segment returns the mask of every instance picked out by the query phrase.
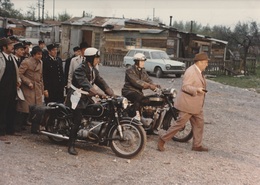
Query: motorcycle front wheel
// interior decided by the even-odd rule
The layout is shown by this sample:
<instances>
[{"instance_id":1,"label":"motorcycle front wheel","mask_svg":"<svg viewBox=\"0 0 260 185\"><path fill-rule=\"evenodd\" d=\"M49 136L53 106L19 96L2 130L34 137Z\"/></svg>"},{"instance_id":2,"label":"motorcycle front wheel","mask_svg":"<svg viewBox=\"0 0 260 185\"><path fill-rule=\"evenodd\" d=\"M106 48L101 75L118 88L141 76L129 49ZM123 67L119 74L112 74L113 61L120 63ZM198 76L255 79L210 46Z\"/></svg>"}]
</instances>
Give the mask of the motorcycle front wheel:
<instances>
[{"instance_id":1,"label":"motorcycle front wheel","mask_svg":"<svg viewBox=\"0 0 260 185\"><path fill-rule=\"evenodd\" d=\"M120 134L118 128L116 127L112 128L110 136L113 140L110 142L110 146L113 152L118 156L124 158L129 158L127 159L133 158L139 155L144 149L146 145L146 134L142 126L136 125L126 121L125 122L121 123L123 138L120 138Z\"/></svg>"},{"instance_id":2,"label":"motorcycle front wheel","mask_svg":"<svg viewBox=\"0 0 260 185\"><path fill-rule=\"evenodd\" d=\"M177 133L176 132L175 136L171 139L178 142L188 142L193 136L192 130L192 126L189 120L182 129ZM175 120L170 111L168 111L165 116L162 124L162 128L165 130L168 130L170 126L175 124Z\"/></svg>"}]
</instances>

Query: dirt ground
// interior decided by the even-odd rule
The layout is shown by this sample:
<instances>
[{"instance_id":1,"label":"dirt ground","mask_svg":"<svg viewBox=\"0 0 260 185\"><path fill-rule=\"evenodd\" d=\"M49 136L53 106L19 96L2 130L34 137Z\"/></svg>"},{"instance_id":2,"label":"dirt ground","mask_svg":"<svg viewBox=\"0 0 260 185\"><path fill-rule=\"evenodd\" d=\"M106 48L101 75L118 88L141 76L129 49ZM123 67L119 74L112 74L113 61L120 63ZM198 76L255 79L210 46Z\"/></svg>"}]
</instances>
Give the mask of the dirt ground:
<instances>
[{"instance_id":1,"label":"dirt ground","mask_svg":"<svg viewBox=\"0 0 260 185\"><path fill-rule=\"evenodd\" d=\"M146 148L142 154L136 158L129 160L117 157L108 147L103 147L95 145L82 143L77 143L78 156L74 156L67 154L67 145L56 145L50 142L46 136L30 134L29 129L23 132L21 136L8 136L9 142L0 141L0 185L44 185L48 184L53 185L111 185L121 185L125 184L134 185L144 184L155 185L167 185L171 184L178 185L199 185L203 184L222 185L228 184L235 185L255 185L260 184L260 99L260 94L246 89L242 89L219 84L208 79L208 91L205 103L205 120L204 143L211 151L204 153L191 151L192 140L187 143L179 143L171 141L167 143L165 152L158 152L157 145L158 136L154 135L148 135ZM119 68L100 66L100 73L117 94L121 94L120 92L124 82L124 68ZM172 79L171 77L158 79L154 77L151 77L155 82L160 84L164 88L172 86L168 81ZM181 84L181 78L173 78L175 81L173 85L178 90ZM152 93L148 91L144 93Z\"/></svg>"}]
</instances>

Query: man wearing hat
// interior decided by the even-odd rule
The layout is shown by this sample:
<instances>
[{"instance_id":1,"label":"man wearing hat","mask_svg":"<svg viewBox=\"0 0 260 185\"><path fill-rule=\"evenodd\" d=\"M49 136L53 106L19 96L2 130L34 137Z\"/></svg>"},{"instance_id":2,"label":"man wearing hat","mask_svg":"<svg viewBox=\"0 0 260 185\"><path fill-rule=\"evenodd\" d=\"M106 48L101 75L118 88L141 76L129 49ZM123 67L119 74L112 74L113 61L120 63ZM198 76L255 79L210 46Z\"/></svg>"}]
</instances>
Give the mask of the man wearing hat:
<instances>
[{"instance_id":1,"label":"man wearing hat","mask_svg":"<svg viewBox=\"0 0 260 185\"><path fill-rule=\"evenodd\" d=\"M43 58L43 79L44 85L45 103L54 102L63 103L64 101L64 89L65 83L63 69L62 61L58 56L57 58L57 53L58 49L56 44L49 44L51 45L47 45L48 52L48 56L45 58Z\"/></svg>"},{"instance_id":2,"label":"man wearing hat","mask_svg":"<svg viewBox=\"0 0 260 185\"><path fill-rule=\"evenodd\" d=\"M17 89L20 85L20 84L17 65L16 64L13 60L11 55L13 51L13 41L12 41L8 38L4 38L0 39L0 51L1 49L0 56L0 100L1 104L0 109L0 140L6 140L5 136L6 134L10 135L14 135L15 134L14 125L14 121L16 110L16 101Z\"/></svg>"},{"instance_id":3,"label":"man wearing hat","mask_svg":"<svg viewBox=\"0 0 260 185\"><path fill-rule=\"evenodd\" d=\"M22 61L23 55L24 57L25 50L25 46L21 43L17 43L15 44L14 45L14 52L13 59L16 63L18 67L19 67Z\"/></svg>"},{"instance_id":4,"label":"man wearing hat","mask_svg":"<svg viewBox=\"0 0 260 185\"><path fill-rule=\"evenodd\" d=\"M38 45L42 50L42 59L47 57L48 56L48 52L45 48L46 45L45 44L44 40L40 40L38 41Z\"/></svg>"},{"instance_id":5,"label":"man wearing hat","mask_svg":"<svg viewBox=\"0 0 260 185\"><path fill-rule=\"evenodd\" d=\"M98 71L95 67L99 62L100 52L95 48L87 48L84 53L85 59L73 73L72 83L68 92L65 102L66 106L68 106L74 109L73 114L73 122L74 124L70 131L69 142L68 152L73 155L77 155L77 151L75 149L75 143L77 135L78 129L80 125L82 117L82 112L88 104L94 103L92 99L91 100L92 96L98 95L102 97L106 96L102 91L102 93L96 90L93 86L95 84L103 91L110 96L114 96L114 92L107 84L104 79L100 76ZM79 92L81 93L80 97L75 94L74 92L78 93ZM75 98L79 98L78 102L73 101Z\"/></svg>"},{"instance_id":6,"label":"man wearing hat","mask_svg":"<svg viewBox=\"0 0 260 185\"><path fill-rule=\"evenodd\" d=\"M175 124L172 124L170 128L165 132L159 132L158 150L163 151L165 150L164 146L165 142L171 140L174 135L180 130L184 127L188 120L192 123L193 137L193 143L192 150L197 151L208 151L208 148L202 146L203 131L204 125L204 121L203 108L206 92L207 92L206 87L206 81L204 76L202 73L208 65L208 57L206 53L197 53L194 58L194 64L187 69L184 74L183 79L182 87L175 100L174 106L179 110L179 116Z\"/></svg>"},{"instance_id":7,"label":"man wearing hat","mask_svg":"<svg viewBox=\"0 0 260 185\"><path fill-rule=\"evenodd\" d=\"M68 76L67 87L69 88L71 84L72 78L72 76L75 70L79 65L80 64L81 64L84 58L84 54L85 50L89 47L87 43L88 42L82 42L80 45L80 55L79 55L76 57L72 58L69 68Z\"/></svg>"},{"instance_id":8,"label":"man wearing hat","mask_svg":"<svg viewBox=\"0 0 260 185\"><path fill-rule=\"evenodd\" d=\"M69 70L71 62L71 60L75 57L79 56L81 53L80 47L77 46L73 48L73 52L74 52L73 56L66 59L65 64L65 73L64 71L65 79L65 83L67 83L68 79Z\"/></svg>"},{"instance_id":9,"label":"man wearing hat","mask_svg":"<svg viewBox=\"0 0 260 185\"><path fill-rule=\"evenodd\" d=\"M24 51L24 56L22 57L22 61L26 58L30 57L30 50L32 43L29 41L24 41L22 42L25 48Z\"/></svg>"}]
</instances>

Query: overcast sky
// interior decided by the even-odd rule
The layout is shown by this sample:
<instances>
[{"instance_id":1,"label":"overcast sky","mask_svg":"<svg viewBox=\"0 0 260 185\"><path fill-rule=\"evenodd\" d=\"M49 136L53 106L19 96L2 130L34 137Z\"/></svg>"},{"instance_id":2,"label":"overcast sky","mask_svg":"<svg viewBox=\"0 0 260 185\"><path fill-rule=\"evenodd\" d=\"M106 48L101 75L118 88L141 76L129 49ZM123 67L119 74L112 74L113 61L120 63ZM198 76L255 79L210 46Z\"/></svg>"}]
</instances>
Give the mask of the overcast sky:
<instances>
[{"instance_id":1,"label":"overcast sky","mask_svg":"<svg viewBox=\"0 0 260 185\"><path fill-rule=\"evenodd\" d=\"M147 17L152 18L153 16L158 17L166 24L169 25L169 17L173 15L173 20L186 22L192 20L205 26L208 24L211 26L216 25L223 25L231 27L234 27L238 21L244 22L251 21L256 21L260 24L260 0L45 0L45 12L48 12L49 16L53 17L53 4L55 4L55 13L56 17L60 13L66 12L74 16L82 16L84 10L88 13L90 13L94 16L121 17L146 19ZM37 4L39 0L11 0L11 1L16 9L21 9L24 14L30 5L35 6L38 12ZM35 14L38 18L38 13Z\"/></svg>"}]
</instances>

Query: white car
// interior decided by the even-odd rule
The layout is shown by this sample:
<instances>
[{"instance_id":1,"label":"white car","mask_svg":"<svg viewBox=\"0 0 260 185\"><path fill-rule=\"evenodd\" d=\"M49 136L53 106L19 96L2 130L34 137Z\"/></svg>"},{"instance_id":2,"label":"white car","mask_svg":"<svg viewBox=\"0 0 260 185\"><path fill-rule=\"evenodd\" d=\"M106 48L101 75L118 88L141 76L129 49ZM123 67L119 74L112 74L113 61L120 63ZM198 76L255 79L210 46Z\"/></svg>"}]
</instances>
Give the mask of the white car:
<instances>
[{"instance_id":1,"label":"white car","mask_svg":"<svg viewBox=\"0 0 260 185\"><path fill-rule=\"evenodd\" d=\"M185 63L173 60L171 60L165 51L149 49L133 49L128 52L124 58L124 60L123 65L128 68L129 67L134 64L133 57L136 53L141 53L145 55L147 59L145 63L145 69L148 73L155 74L157 78L161 78L164 74L174 74L178 79L184 73L186 68Z\"/></svg>"}]
</instances>

